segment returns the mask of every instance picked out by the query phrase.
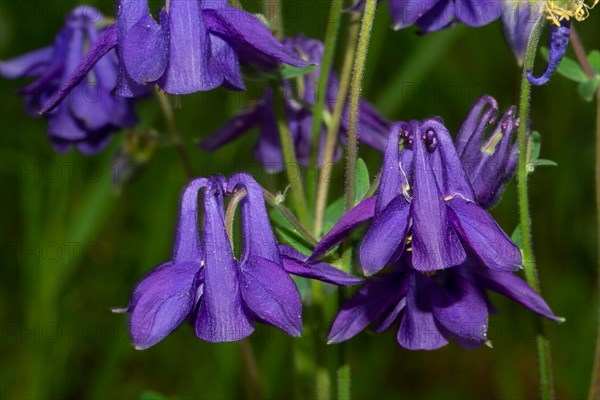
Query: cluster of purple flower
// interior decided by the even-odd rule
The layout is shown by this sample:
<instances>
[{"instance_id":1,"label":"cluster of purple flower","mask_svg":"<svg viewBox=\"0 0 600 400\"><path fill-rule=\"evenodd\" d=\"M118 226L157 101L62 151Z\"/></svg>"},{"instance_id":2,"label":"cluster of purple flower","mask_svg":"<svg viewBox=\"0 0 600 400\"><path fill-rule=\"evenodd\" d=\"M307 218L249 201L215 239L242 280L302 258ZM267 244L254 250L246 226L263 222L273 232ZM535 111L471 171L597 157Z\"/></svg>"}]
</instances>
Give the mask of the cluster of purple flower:
<instances>
[{"instance_id":1,"label":"cluster of purple flower","mask_svg":"<svg viewBox=\"0 0 600 400\"><path fill-rule=\"evenodd\" d=\"M330 342L335 343L347 340L371 324L378 333L399 322L397 342L407 349L437 349L452 340L467 348L487 343L488 313L494 310L484 290L492 290L512 299L544 317L558 321L543 299L513 272L522 268L521 251L501 229L486 210L498 200L505 182L513 175L516 163L516 145L512 143L519 121L514 119L512 108L507 111L489 136L485 134L486 127L495 123L498 110L494 99L484 96L476 103L461 129L455 145L443 123L438 118L395 124L390 133L382 170L381 182L377 194L364 200L342 218L317 246L309 262L327 253L364 223L371 221L359 247L359 258L364 274L370 276L385 271L367 282L344 307L336 318L329 336Z\"/></svg>"},{"instance_id":2,"label":"cluster of purple flower","mask_svg":"<svg viewBox=\"0 0 600 400\"><path fill-rule=\"evenodd\" d=\"M92 7L79 7L72 11L52 45L8 61L0 61L0 75L6 78L37 77L37 80L20 91L25 97L27 108L32 114L45 114L49 122L49 135L55 150L65 152L72 146L87 154L104 149L114 131L134 126L137 120L132 98L146 96L155 85L167 93L184 94L210 90L220 86L236 90L245 90L240 64L250 64L269 70L282 63L298 67L320 62L323 50L320 42L302 37L292 38L279 42L258 18L240 9L229 6L227 0L172 0L160 11L158 23L151 15L147 0L118 0L117 23L109 25L100 12ZM426 1L388 0L396 29L416 24L426 32L444 29L459 21L470 26L483 26L502 16L507 39L518 59L522 63L529 35L544 2L489 0L430 0ZM282 167L271 96L268 91L257 105L237 116L213 136L204 140L203 149L214 150L256 124L261 126L262 135L256 150L257 158L270 169L277 171ZM298 100L286 100L286 115L297 145L298 159L304 163L308 160L311 120L311 110L305 106L315 102L314 78L320 74L318 70L303 78L310 84ZM367 102L361 104L361 141L383 151L388 123ZM565 53L569 38L569 18L562 18L552 25L550 61L546 72L538 78L530 77L533 84L544 84L549 80ZM328 87L327 103L331 108L337 97L337 78L333 74ZM365 1L358 0L354 9L360 9ZM342 122L342 134L347 124Z\"/></svg>"},{"instance_id":3,"label":"cluster of purple flower","mask_svg":"<svg viewBox=\"0 0 600 400\"><path fill-rule=\"evenodd\" d=\"M103 58L89 68L90 73L71 85L71 94L57 108L47 114L49 126L48 131L51 142L57 151L67 151L74 145L83 153L87 154L99 151L107 144L112 133L120 129L134 126L137 122L133 100L111 95L117 81L119 64L116 52L112 50L105 53ZM24 96L27 110L35 116L47 102L76 71L87 47L103 46L105 35L110 32L110 28L98 28L104 18L97 9L82 6L74 9L66 19L65 27L58 33L52 46L43 48L9 61L0 61L0 74L6 78L37 77L35 81L19 91Z\"/></svg>"},{"instance_id":4,"label":"cluster of purple flower","mask_svg":"<svg viewBox=\"0 0 600 400\"><path fill-rule=\"evenodd\" d=\"M516 146L513 142L517 122L512 108L506 111L489 135L486 127L496 123L498 108L494 99L484 96L476 103L461 129L456 146L439 118L395 124L391 130L385 154L380 186L375 196L366 198L342 218L316 246L311 256L307 257L290 247L278 245L269 222L261 186L247 174L234 175L228 182L222 177L193 179L184 192L173 260L158 267L139 284L126 311L131 312L131 335L136 348L146 348L158 342L185 320L193 321L198 338L213 342L239 340L251 334L255 320L270 324L293 336L299 336L302 330L300 295L288 273L343 286L359 284L363 281L319 260L366 222L371 221L359 248L360 264L365 276L378 275L366 282L340 311L329 335L330 343L336 343L350 338L371 324L378 333L399 322L398 343L408 349L437 349L452 340L467 348L487 343L488 313L494 309L485 291L492 290L512 299L544 317L559 321L541 297L514 273L522 264L520 251L485 210L496 202L515 169ZM234 258L224 220L223 197L241 189L247 192L241 204L244 245L240 261ZM197 232L197 197L202 188L204 192L204 227L202 241Z\"/></svg>"},{"instance_id":5,"label":"cluster of purple flower","mask_svg":"<svg viewBox=\"0 0 600 400\"><path fill-rule=\"evenodd\" d=\"M398 344L409 349L436 349L453 340L467 348L487 343L488 314L493 308L485 290L495 291L512 299L544 317L558 321L543 299L515 274L522 265L521 252L486 210L498 201L508 180L514 175L518 150L513 138L519 123L511 107L499 119L497 101L485 96L476 103L454 141L440 118L391 124L364 100L360 106L360 140L384 153L379 190L347 213L318 243L310 257L277 242L267 214L262 188L249 174L237 174L229 179L219 176L192 180L183 193L173 259L157 267L138 285L125 312L131 313L130 328L133 344L140 349L152 347L185 321L193 323L197 337L210 342L239 341L252 333L256 322L268 323L295 337L302 333L302 301L290 274L344 286L365 283L338 314L328 338L333 344L348 339L370 325L379 333L398 323ZM0 64L0 74L8 78L38 77L22 90L29 111L46 113L52 145L61 152L73 146L88 154L104 148L113 132L136 124L132 98L149 94L154 86L170 94L185 94L222 87L245 90L240 66L247 63L268 71L283 63L298 67L321 63L324 48L321 42L301 36L278 41L258 18L221 0L170 0L155 20L145 0L119 0L116 23L109 26L94 8L77 8L71 13L53 45ZM502 17L508 41L521 61L533 23L523 15L530 15L528 6L536 2L488 0L388 0L396 29L416 24L426 33L460 22L477 27ZM234 118L200 145L212 152L257 125L262 133L255 151L257 158L270 170L281 171L283 162L272 93L268 90L259 102ZM316 101L315 85L321 72L318 67L304 76L301 94L285 99L285 114L300 163L309 163L313 106ZM368 281L351 276L320 260L364 224L369 224L358 249L358 261ZM239 260L235 258L225 218L225 197L244 190L241 206L243 248ZM569 36L568 17L553 25L549 68L540 78L529 77L533 84L543 84L550 78L565 52ZM331 112L338 100L338 80L332 70L328 84L325 112ZM198 198L203 193L203 230L199 232ZM344 143L348 123L346 115L341 120L340 143ZM90 88L95 88L95 101L91 101ZM326 130L323 126L320 137L324 142Z\"/></svg>"}]
</instances>

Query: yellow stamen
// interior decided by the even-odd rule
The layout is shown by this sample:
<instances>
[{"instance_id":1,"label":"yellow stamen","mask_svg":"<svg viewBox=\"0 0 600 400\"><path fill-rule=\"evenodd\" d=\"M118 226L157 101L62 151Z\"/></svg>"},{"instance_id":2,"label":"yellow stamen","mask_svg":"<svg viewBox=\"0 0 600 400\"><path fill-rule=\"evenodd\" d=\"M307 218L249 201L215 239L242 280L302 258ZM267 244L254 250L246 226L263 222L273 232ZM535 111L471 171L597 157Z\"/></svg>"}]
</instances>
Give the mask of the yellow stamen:
<instances>
[{"instance_id":1,"label":"yellow stamen","mask_svg":"<svg viewBox=\"0 0 600 400\"><path fill-rule=\"evenodd\" d=\"M589 16L591 8L592 10L600 0L590 0L593 4L587 4L585 0L546 0L542 12L546 13L546 18L559 27L561 21L565 20L569 21L571 18L577 21L583 21Z\"/></svg>"}]
</instances>

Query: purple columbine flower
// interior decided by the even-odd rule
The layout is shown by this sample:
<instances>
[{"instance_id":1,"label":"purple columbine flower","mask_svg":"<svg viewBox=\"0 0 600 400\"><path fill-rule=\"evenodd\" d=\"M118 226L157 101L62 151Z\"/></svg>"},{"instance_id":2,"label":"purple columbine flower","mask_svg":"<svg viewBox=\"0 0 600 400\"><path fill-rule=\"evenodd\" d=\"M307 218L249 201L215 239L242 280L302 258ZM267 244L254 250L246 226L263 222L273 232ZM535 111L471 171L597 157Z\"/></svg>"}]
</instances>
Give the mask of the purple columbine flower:
<instances>
[{"instance_id":1,"label":"purple columbine flower","mask_svg":"<svg viewBox=\"0 0 600 400\"><path fill-rule=\"evenodd\" d=\"M300 67L307 65L274 38L270 31L259 19L244 11L230 6L226 0L170 0L168 8L161 9L158 22L151 16L147 0L118 0L117 22L105 35L103 47L92 47L90 54L73 73L70 80L44 107L44 111L51 110L110 48L118 47L121 69L115 91L119 96L130 97L143 95L154 85L171 94L187 94L199 91L207 91L223 85L229 88L241 90L245 89L240 70L240 63L251 63L270 68L280 62Z\"/></svg>"},{"instance_id":2,"label":"purple columbine flower","mask_svg":"<svg viewBox=\"0 0 600 400\"><path fill-rule=\"evenodd\" d=\"M111 92L117 82L118 68L117 54L111 51L91 69L90 67L73 88L71 96L57 108L46 115L49 125L48 132L52 145L57 151L64 152L74 146L84 154L96 153L107 145L112 133L126 127L132 127L137 121L132 100L113 96ZM81 6L74 9L66 19L65 26L56 37L53 46L46 47L7 61L0 61L0 75L9 79L28 77L36 77L35 81L19 91L24 96L28 112L37 115L42 106L61 85L65 84L85 56L87 47L102 47L106 36L113 28L98 28L104 17L97 9L87 6Z\"/></svg>"},{"instance_id":3,"label":"purple columbine flower","mask_svg":"<svg viewBox=\"0 0 600 400\"><path fill-rule=\"evenodd\" d=\"M504 0L387 0L395 29L403 29L415 24L428 33L446 28L457 22L473 27L477 27L489 24L500 17L502 10L501 6ZM357 0L353 9L364 9L365 0Z\"/></svg>"},{"instance_id":4,"label":"purple columbine flower","mask_svg":"<svg viewBox=\"0 0 600 400\"><path fill-rule=\"evenodd\" d=\"M496 100L489 96L484 96L477 100L459 131L456 141L456 147L463 166L472 185L475 195L476 203L483 208L488 209L495 205L499 200L506 184L513 176L515 172L518 158L518 143L516 139L516 132L519 126L519 119L515 117L515 106L509 107L497 124L498 108ZM485 133L491 125L493 129L489 134Z\"/></svg>"},{"instance_id":5,"label":"purple columbine flower","mask_svg":"<svg viewBox=\"0 0 600 400\"><path fill-rule=\"evenodd\" d=\"M559 322L564 322L562 318L556 317L542 297L514 273L489 270L472 258L461 265L450 269L429 274L423 274L410 266L410 259L405 256L395 265L390 273L381 275L365 283L343 307L336 318L329 334L329 343L337 343L350 339L370 325L375 332L382 332L397 325L397 341L401 347L412 350L433 350L444 346L451 340L468 349L486 344L491 345L487 337L488 327L488 314L496 312L485 291L491 290L511 299L543 317Z\"/></svg>"},{"instance_id":6,"label":"purple columbine flower","mask_svg":"<svg viewBox=\"0 0 600 400\"><path fill-rule=\"evenodd\" d=\"M207 151L214 151L257 126L260 128L260 136L255 149L255 156L267 170L280 173L284 165L271 87L269 88L260 100L229 120L222 128L202 140L200 144L201 148ZM296 86L296 80L288 80L284 81L286 95L285 108L288 126L294 141L297 160L303 165L308 165L310 158L312 119L311 106L315 105L320 71L318 65L315 70L302 77L301 84ZM390 125L389 121L380 116L373 106L364 100L360 102L360 141L380 151L384 151L387 134ZM302 36L282 40L285 47L306 61L319 65L323 57L324 47L320 41ZM325 112L330 116L336 104L338 95L338 80L335 72L331 71L326 94L326 105ZM347 115L344 115L340 129L340 142L345 140L348 123ZM327 129L326 117L320 135L321 144L325 144ZM342 156L339 147L335 158ZM297 100L294 96L296 91L299 95ZM321 153L318 160L322 159Z\"/></svg>"},{"instance_id":7,"label":"purple columbine flower","mask_svg":"<svg viewBox=\"0 0 600 400\"><path fill-rule=\"evenodd\" d=\"M248 174L236 174L227 182L224 177L198 178L189 183L182 196L180 217L172 260L157 267L138 284L128 307L124 311L131 313L130 324L131 339L137 349L145 349L159 342L185 321L192 321L198 338L210 342L224 342L240 340L250 335L258 321L274 326L293 336L299 336L302 331L302 307L300 295L289 273L340 285L353 285L362 281L325 263L307 263L305 256L286 246L278 245L270 225L263 197L263 188ZM239 260L235 259L225 226L224 195L243 188L248 192L241 202L243 249ZM204 225L201 238L198 229L198 195L203 190Z\"/></svg>"},{"instance_id":8,"label":"purple columbine flower","mask_svg":"<svg viewBox=\"0 0 600 400\"><path fill-rule=\"evenodd\" d=\"M512 271L520 269L522 261L519 249L501 229L490 214L477 204L475 194L448 131L439 119L431 119L421 122L397 123L391 129L384 159L380 185L376 196L365 199L343 217L316 247L310 259L317 259L339 244L356 228L366 221L371 221L360 246L359 257L363 272L367 275L373 275L397 259L404 253L410 251L411 265L417 270L423 272L437 271L464 263L468 253L472 253L485 265L493 270ZM405 147L399 152L400 139Z\"/></svg>"}]
</instances>

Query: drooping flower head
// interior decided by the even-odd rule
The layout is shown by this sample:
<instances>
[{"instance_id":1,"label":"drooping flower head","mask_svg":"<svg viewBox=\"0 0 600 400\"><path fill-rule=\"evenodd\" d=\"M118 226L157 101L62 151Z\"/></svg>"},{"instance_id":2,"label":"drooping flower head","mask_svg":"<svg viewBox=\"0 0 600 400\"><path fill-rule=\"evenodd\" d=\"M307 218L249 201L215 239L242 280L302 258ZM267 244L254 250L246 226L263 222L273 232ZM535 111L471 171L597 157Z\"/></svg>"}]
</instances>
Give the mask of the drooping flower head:
<instances>
[{"instance_id":1,"label":"drooping flower head","mask_svg":"<svg viewBox=\"0 0 600 400\"><path fill-rule=\"evenodd\" d=\"M424 274L411 267L406 256L393 266L391 272L379 276L365 283L343 307L337 316L329 334L329 343L337 343L350 339L370 325L375 332L383 332L395 326L397 330L397 341L400 346L412 350L435 350L453 341L466 348L478 347L484 344L492 345L488 339L488 314L496 312L487 294L489 290L493 291L511 299L543 317L559 322L565 321L555 316L543 298L538 294L524 281L512 272L492 271L471 258L459 266L431 274Z\"/></svg>"},{"instance_id":2,"label":"drooping flower head","mask_svg":"<svg viewBox=\"0 0 600 400\"><path fill-rule=\"evenodd\" d=\"M317 94L317 86L321 72L319 66L323 57L324 47L322 42L302 36L287 38L281 41L288 49L306 61L317 65L316 69L298 79L285 80L283 84L286 92L285 109L288 126L294 141L297 160L303 165L308 165L310 159L312 126L313 120L311 106L315 105ZM259 100L231 119L221 128L201 141L200 146L207 151L213 151L246 133L256 126L260 127L260 135L255 150L255 155L268 171L278 172L282 170L284 165L272 92L270 87ZM361 101L360 107L359 138L363 143L381 151L385 150L385 142L390 122L380 116L374 108L365 101ZM327 125L337 101L338 93L338 80L336 74L331 70L326 91L326 104L324 121L319 140L324 146L327 130ZM348 126L347 115L345 115L340 126L340 141L344 141ZM336 159L342 155L338 148ZM322 159L321 153L318 160Z\"/></svg>"},{"instance_id":3,"label":"drooping flower head","mask_svg":"<svg viewBox=\"0 0 600 400\"><path fill-rule=\"evenodd\" d=\"M96 62L102 58L108 49L118 47L121 69L115 91L120 96L135 97L146 93L155 85L170 94L187 94L199 91L207 91L223 85L229 88L240 90L244 89L239 63L250 63L271 67L281 62L297 66L306 66L305 62L284 47L261 21L248 12L230 6L226 0L170 0L167 6L160 11L158 21L151 15L147 0L118 0L117 22L106 34L104 48L93 47L89 55L73 73L70 80L44 107L44 111L50 110L62 99Z\"/></svg>"},{"instance_id":4,"label":"drooping flower head","mask_svg":"<svg viewBox=\"0 0 600 400\"><path fill-rule=\"evenodd\" d=\"M422 272L437 271L463 264L469 254L473 254L481 263L494 270L503 271L514 271L521 268L521 256L520 251L493 219L477 202L477 198L448 131L439 119L432 118L421 122L417 121L395 124L390 131L381 176L381 182L376 196L364 200L344 216L316 247L312 258L317 259L346 238L349 233L365 221L372 221L360 245L359 254L361 267L366 275L373 275L408 252L412 268ZM489 174L498 174L498 170L490 169ZM398 151L401 142L404 148Z\"/></svg>"},{"instance_id":5,"label":"drooping flower head","mask_svg":"<svg viewBox=\"0 0 600 400\"><path fill-rule=\"evenodd\" d=\"M359 283L358 279L324 263L307 264L305 256L286 246L278 245L270 225L263 197L263 188L248 174L237 174L227 181L224 177L198 178L189 183L182 196L180 216L172 260L157 267L137 285L129 305L124 311L131 313L130 332L133 344L139 349L145 349L159 342L186 320L192 321L198 338L210 342L224 342L240 340L250 335L258 321L272 325L293 336L299 336L302 331L302 308L300 294L289 274L312 278L335 284L348 285ZM247 193L241 201L243 248L239 259L235 259L225 223L224 197L244 189ZM203 197L204 224L200 234L198 227L198 198L202 191Z\"/></svg>"},{"instance_id":6,"label":"drooping flower head","mask_svg":"<svg viewBox=\"0 0 600 400\"><path fill-rule=\"evenodd\" d=\"M70 96L58 107L46 116L49 125L48 132L53 147L58 151L64 152L74 146L83 153L87 154L99 151L108 143L112 133L120 129L133 126L136 122L133 101L115 96L111 92L117 82L118 68L117 54L110 50L103 59L87 71L73 88ZM102 46L105 37L113 28L99 28L105 17L96 9L88 6L79 6L72 11L66 19L64 27L56 37L53 45L32 52L8 61L0 61L0 75L9 79L25 77L36 77L35 81L20 90L20 94L24 96L28 111L36 116L43 105L70 77L86 54L86 48Z\"/></svg>"}]
</instances>

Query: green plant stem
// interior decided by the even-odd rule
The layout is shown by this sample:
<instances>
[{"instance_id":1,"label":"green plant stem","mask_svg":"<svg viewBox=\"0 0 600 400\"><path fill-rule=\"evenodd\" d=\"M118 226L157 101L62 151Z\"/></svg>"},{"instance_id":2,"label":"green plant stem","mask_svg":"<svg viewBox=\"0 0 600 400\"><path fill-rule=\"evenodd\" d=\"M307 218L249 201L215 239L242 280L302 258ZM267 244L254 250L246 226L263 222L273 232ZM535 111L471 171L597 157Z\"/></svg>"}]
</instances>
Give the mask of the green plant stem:
<instances>
[{"instance_id":1,"label":"green plant stem","mask_svg":"<svg viewBox=\"0 0 600 400\"><path fill-rule=\"evenodd\" d=\"M518 174L518 194L520 217L520 224L522 239L522 253L526 279L529 285L540 294L540 286L534 256L531 231L531 219L528 200L528 172L527 168L528 156L528 145L527 132L531 99L531 84L527 77L527 71L532 71L539 41L546 21L542 15L536 23L529 39L522 75L520 95L519 114L520 122L518 135L519 143ZM545 400L554 398L552 371L552 365L550 353L550 343L544 332L543 323L536 316L536 344L538 356L538 365L540 377L541 398Z\"/></svg>"},{"instance_id":2,"label":"green plant stem","mask_svg":"<svg viewBox=\"0 0 600 400\"><path fill-rule=\"evenodd\" d=\"M357 146L358 132L360 98L370 38L377 4L377 0L367 0L360 29L353 71L349 97L349 122L346 166L345 199L345 204L347 212L355 206L355 179L358 148ZM339 400L349 400L351 396L351 372L347 347L343 346L340 350L340 360L337 371L337 395ZM343 270L349 271L351 262L351 252L346 243L343 261ZM340 291L340 302L345 297L343 291Z\"/></svg>"},{"instance_id":3,"label":"green plant stem","mask_svg":"<svg viewBox=\"0 0 600 400\"><path fill-rule=\"evenodd\" d=\"M596 144L595 148L596 160L596 181L595 185L596 193L597 242L598 264L597 288L598 286L597 296L600 296L600 87L596 93L596 121L595 140ZM597 329L596 346L589 390L588 395L588 400L597 400L600 396L600 297L597 300L597 321L598 325ZM578 61L588 77L593 78L596 74L590 63L583 45L579 36L574 26L571 26L571 43Z\"/></svg>"},{"instance_id":4,"label":"green plant stem","mask_svg":"<svg viewBox=\"0 0 600 400\"><path fill-rule=\"evenodd\" d=\"M282 10L280 0L263 0L263 10L267 15L271 22L271 29L275 36L280 39L284 36L283 19Z\"/></svg>"},{"instance_id":5,"label":"green plant stem","mask_svg":"<svg viewBox=\"0 0 600 400\"><path fill-rule=\"evenodd\" d=\"M351 399L351 372L350 365L347 359L347 344L343 343L342 345L343 347L340 351L340 357L342 361L344 361L338 369L337 374L337 386L338 390L337 394L337 398L341 400L344 399Z\"/></svg>"},{"instance_id":6,"label":"green plant stem","mask_svg":"<svg viewBox=\"0 0 600 400\"><path fill-rule=\"evenodd\" d=\"M347 151L345 192L346 208L347 211L354 207L355 203L355 175L358 149L357 144L358 134L359 112L360 97L362 89L362 83L367 56L369 43L376 10L377 0L367 0L360 30L356 55L352 76L352 81L350 89L349 122Z\"/></svg>"},{"instance_id":7,"label":"green plant stem","mask_svg":"<svg viewBox=\"0 0 600 400\"><path fill-rule=\"evenodd\" d=\"M307 174L307 185L308 201L310 205L314 204L315 184L318 169L319 169L318 160L320 144L320 134L322 129L323 115L328 89L328 84L332 65L336 47L340 24L343 0L332 0L329 15L324 45L324 51L322 59L319 66L320 70L319 80L317 85L316 98L312 113L311 144L310 162Z\"/></svg>"},{"instance_id":8,"label":"green plant stem","mask_svg":"<svg viewBox=\"0 0 600 400\"><path fill-rule=\"evenodd\" d=\"M247 381L247 390L249 398L255 400L259 400L263 398L260 382L259 370L251 343L248 339L244 339L239 342L241 350L243 362L244 371Z\"/></svg>"},{"instance_id":9,"label":"green plant stem","mask_svg":"<svg viewBox=\"0 0 600 400\"><path fill-rule=\"evenodd\" d=\"M315 246L317 241L311 234L296 218L287 208L283 206L277 201L277 197L264 189L264 197L268 204L281 213L283 217L287 219L297 230L310 245ZM321 309L323 298L321 287L315 287L314 283L318 281L311 281L313 292L314 301L317 306L317 319L322 322L321 314ZM321 369L316 370L317 379L316 385L317 389L317 396L319 399L319 392L321 392L323 387L329 386L325 384L321 384L323 375Z\"/></svg>"},{"instance_id":10,"label":"green plant stem","mask_svg":"<svg viewBox=\"0 0 600 400\"><path fill-rule=\"evenodd\" d=\"M360 28L358 14L354 13L351 18L348 31L348 35L337 100L333 112L331 123L328 127L325 146L323 154L322 167L319 174L316 199L314 233L319 238L323 229L324 216L328 198L329 186L331 179L330 175L334 156L337 145L342 116L344 111L349 90L357 39Z\"/></svg>"},{"instance_id":11,"label":"green plant stem","mask_svg":"<svg viewBox=\"0 0 600 400\"><path fill-rule=\"evenodd\" d=\"M310 217L306 201L302 180L302 172L296 156L293 139L287 123L284 106L284 98L280 87L273 87L273 95L280 140L283 153L284 162L288 180L291 187L291 197L294 210L297 214L302 225L309 226Z\"/></svg>"},{"instance_id":12,"label":"green plant stem","mask_svg":"<svg viewBox=\"0 0 600 400\"><path fill-rule=\"evenodd\" d=\"M580 38L575 27L571 25L570 32L570 42L575 54L578 61L585 73L586 73L587 77L592 78L596 75L588 59L584 48Z\"/></svg>"},{"instance_id":13,"label":"green plant stem","mask_svg":"<svg viewBox=\"0 0 600 400\"><path fill-rule=\"evenodd\" d=\"M309 167L307 173L307 184L308 202L311 209L315 202L315 193L316 179L319 168L319 160L320 136L325 108L325 103L327 96L329 79L336 47L340 24L343 0L332 0L328 20L324 45L324 53L320 65L319 80L317 84L316 97L312 113L311 140L311 150ZM312 279L311 284L314 306L314 323L317 328L314 337L314 355L316 363L315 380L315 390L316 398L320 400L330 399L332 383L327 366L327 349L322 349L325 338L319 333L323 331L319 328L326 324L324 309L325 298L322 283ZM315 234L318 238L319 232L315 230ZM325 163L321 167L326 168Z\"/></svg>"},{"instance_id":14,"label":"green plant stem","mask_svg":"<svg viewBox=\"0 0 600 400\"><path fill-rule=\"evenodd\" d=\"M159 101L159 104L166 121L169 129L174 139L175 144L186 175L188 179L192 178L194 176L191 164L186 152L182 137L180 134L176 124L172 105L167 96L162 90L156 88L155 92Z\"/></svg>"},{"instance_id":15,"label":"green plant stem","mask_svg":"<svg viewBox=\"0 0 600 400\"><path fill-rule=\"evenodd\" d=\"M289 209L282 205L280 203L275 195L264 189L264 197L267 202L270 206L274 208L281 213L283 217L295 227L302 236L310 245L314 247L318 242L314 236L305 228Z\"/></svg>"}]
</instances>

